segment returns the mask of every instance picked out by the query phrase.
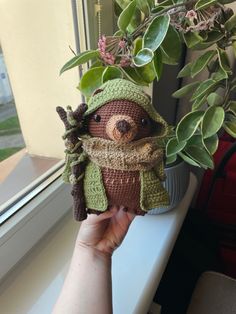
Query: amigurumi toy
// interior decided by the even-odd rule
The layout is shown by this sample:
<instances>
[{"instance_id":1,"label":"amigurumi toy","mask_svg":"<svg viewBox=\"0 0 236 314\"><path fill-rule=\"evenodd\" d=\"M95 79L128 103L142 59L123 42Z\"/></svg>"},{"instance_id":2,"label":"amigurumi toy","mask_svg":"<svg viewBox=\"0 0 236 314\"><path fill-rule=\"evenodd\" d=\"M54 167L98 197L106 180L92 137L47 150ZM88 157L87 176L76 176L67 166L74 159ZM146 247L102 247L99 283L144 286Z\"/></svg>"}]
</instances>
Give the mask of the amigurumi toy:
<instances>
[{"instance_id":1,"label":"amigurumi toy","mask_svg":"<svg viewBox=\"0 0 236 314\"><path fill-rule=\"evenodd\" d=\"M88 213L100 213L108 210L110 206L118 206L127 211L133 212L139 215L143 215L153 208L164 207L169 204L169 197L161 182L165 179L163 156L163 150L157 143L167 135L167 124L155 110L150 101L150 97L146 94L136 85L124 79L113 79L103 84L88 101L88 106L82 103L74 112L69 106L66 113L62 107L56 108L66 128L64 136L66 148L66 165L63 176L65 181L73 184L72 193L74 200L74 214L76 220L85 220Z\"/></svg>"}]
</instances>

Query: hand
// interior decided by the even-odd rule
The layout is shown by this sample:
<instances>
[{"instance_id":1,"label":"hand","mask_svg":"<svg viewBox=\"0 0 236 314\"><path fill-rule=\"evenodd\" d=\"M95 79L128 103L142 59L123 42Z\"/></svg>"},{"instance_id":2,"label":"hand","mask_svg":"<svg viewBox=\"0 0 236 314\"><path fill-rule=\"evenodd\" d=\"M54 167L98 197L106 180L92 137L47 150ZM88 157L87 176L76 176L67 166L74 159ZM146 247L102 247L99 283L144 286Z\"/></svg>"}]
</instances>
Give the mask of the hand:
<instances>
[{"instance_id":1,"label":"hand","mask_svg":"<svg viewBox=\"0 0 236 314\"><path fill-rule=\"evenodd\" d=\"M86 220L82 222L78 236L77 241L77 245L84 247L92 248L101 253L111 256L113 252L122 242L127 232L129 227L135 216L135 214L123 211L122 208L113 207L109 210L99 215L90 214Z\"/></svg>"}]
</instances>

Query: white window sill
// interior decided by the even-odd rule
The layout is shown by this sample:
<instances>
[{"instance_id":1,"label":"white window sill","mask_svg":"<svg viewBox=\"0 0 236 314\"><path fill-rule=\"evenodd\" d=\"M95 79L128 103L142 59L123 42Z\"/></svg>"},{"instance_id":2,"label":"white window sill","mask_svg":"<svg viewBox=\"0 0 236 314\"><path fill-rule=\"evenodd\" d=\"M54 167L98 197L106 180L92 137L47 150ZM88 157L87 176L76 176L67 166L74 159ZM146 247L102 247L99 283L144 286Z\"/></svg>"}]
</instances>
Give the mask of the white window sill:
<instances>
[{"instance_id":1,"label":"white window sill","mask_svg":"<svg viewBox=\"0 0 236 314\"><path fill-rule=\"evenodd\" d=\"M195 177L191 175L190 185L186 194L180 205L175 209L168 213L155 216L136 217L122 245L115 253L113 259L112 275L113 279L113 300L114 314L126 313L127 314L142 314L147 312L152 300L168 260L191 201L196 189L197 182ZM62 286L72 253L75 239L80 225L72 220L71 215L65 217L28 255L5 279L0 288L0 307L2 313L33 314L45 314L50 313Z\"/></svg>"}]
</instances>

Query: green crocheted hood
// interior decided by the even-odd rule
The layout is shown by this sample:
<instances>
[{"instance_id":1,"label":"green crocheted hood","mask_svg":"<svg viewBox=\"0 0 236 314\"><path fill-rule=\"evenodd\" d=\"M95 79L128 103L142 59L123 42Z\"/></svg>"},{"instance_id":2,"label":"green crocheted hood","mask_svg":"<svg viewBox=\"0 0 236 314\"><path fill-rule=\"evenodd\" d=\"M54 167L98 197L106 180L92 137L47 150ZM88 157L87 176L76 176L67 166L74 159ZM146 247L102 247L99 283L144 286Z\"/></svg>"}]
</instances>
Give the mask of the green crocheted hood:
<instances>
[{"instance_id":1,"label":"green crocheted hood","mask_svg":"<svg viewBox=\"0 0 236 314\"><path fill-rule=\"evenodd\" d=\"M160 127L158 134L160 136L166 136L168 132L167 122L158 114L152 104L149 96L144 92L143 92L141 88L135 84L127 80L123 79L114 79L108 81L101 86L94 94L89 100L88 104L88 108L86 112L85 111L85 116L87 116L95 111L99 108L108 103L114 100L128 100L136 103L142 107L149 115L151 119L158 123Z\"/></svg>"}]
</instances>

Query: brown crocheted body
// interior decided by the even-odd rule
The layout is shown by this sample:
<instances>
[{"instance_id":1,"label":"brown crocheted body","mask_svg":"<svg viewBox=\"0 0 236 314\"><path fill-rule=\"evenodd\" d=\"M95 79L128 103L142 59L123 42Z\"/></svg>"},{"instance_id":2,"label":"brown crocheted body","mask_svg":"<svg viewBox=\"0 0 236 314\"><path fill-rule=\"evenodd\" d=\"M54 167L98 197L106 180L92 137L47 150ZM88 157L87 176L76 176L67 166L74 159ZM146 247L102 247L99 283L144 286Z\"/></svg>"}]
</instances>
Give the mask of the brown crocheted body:
<instances>
[{"instance_id":1,"label":"brown crocheted body","mask_svg":"<svg viewBox=\"0 0 236 314\"><path fill-rule=\"evenodd\" d=\"M115 170L106 168L102 168L103 183L105 188L109 206L123 206L130 212L134 212L139 215L144 215L145 213L140 207L140 175L138 171L127 171Z\"/></svg>"}]
</instances>

